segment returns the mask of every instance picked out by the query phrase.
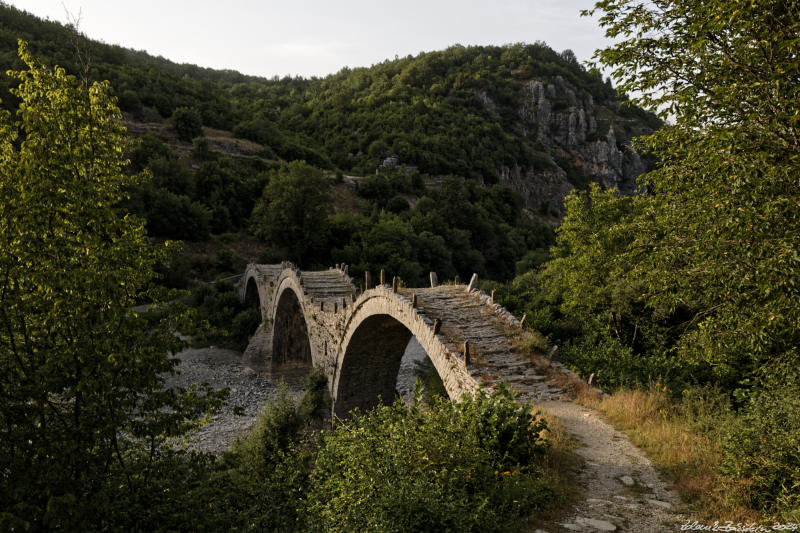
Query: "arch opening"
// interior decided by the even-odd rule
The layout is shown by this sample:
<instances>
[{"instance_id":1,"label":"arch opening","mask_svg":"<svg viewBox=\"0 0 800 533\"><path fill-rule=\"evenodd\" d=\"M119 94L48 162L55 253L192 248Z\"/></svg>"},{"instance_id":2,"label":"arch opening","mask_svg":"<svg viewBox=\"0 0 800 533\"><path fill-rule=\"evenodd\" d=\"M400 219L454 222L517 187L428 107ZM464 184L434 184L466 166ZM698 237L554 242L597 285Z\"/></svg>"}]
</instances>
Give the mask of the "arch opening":
<instances>
[{"instance_id":1,"label":"arch opening","mask_svg":"<svg viewBox=\"0 0 800 533\"><path fill-rule=\"evenodd\" d=\"M255 278L251 277L247 280L245 293L244 304L248 307L252 307L257 309L261 312L261 307L260 296L258 290L257 284Z\"/></svg>"},{"instance_id":2,"label":"arch opening","mask_svg":"<svg viewBox=\"0 0 800 533\"><path fill-rule=\"evenodd\" d=\"M337 416L346 417L352 409L368 410L380 404L393 402L396 395L397 379L401 361L412 336L412 332L392 316L383 314L367 317L358 327L351 337L346 348L339 373L334 410Z\"/></svg>"},{"instance_id":3,"label":"arch opening","mask_svg":"<svg viewBox=\"0 0 800 533\"><path fill-rule=\"evenodd\" d=\"M412 405L414 398L414 392L417 380L421 381L423 398L427 401L436 396L448 396L444 383L431 359L416 337L412 336L404 352L399 368L396 387L397 393L406 405Z\"/></svg>"},{"instance_id":4,"label":"arch opening","mask_svg":"<svg viewBox=\"0 0 800 533\"><path fill-rule=\"evenodd\" d=\"M270 374L274 377L282 377L288 382L301 381L312 368L312 357L307 325L302 310L299 300L293 290L284 290L280 296L276 309L274 321L271 365Z\"/></svg>"}]
</instances>

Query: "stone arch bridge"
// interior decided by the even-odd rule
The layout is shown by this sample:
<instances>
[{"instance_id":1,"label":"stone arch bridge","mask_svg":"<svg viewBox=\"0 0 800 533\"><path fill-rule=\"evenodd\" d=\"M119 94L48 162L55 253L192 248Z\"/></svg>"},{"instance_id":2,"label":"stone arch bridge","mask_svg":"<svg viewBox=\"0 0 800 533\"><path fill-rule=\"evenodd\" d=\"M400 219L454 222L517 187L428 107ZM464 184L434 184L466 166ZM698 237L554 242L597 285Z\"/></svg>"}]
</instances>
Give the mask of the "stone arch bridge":
<instances>
[{"instance_id":1,"label":"stone arch bridge","mask_svg":"<svg viewBox=\"0 0 800 533\"><path fill-rule=\"evenodd\" d=\"M475 288L477 275L468 286L461 284L439 285L431 273L431 288L399 288L396 281L385 283L382 272L374 287L367 273L363 292L357 288L343 265L323 271L301 271L289 262L275 265L249 264L240 282L240 296L243 301L259 308L263 319L244 354L248 362L265 369L271 374L319 366L327 373L335 415L344 417L353 408L369 409L381 401L393 401L400 362L410 338L415 336L438 372L451 399L474 392L480 384L493 388L500 381L507 382L527 399L536 399L550 392L532 362L522 352L520 339L524 339L519 321L489 296Z\"/></svg>"}]
</instances>

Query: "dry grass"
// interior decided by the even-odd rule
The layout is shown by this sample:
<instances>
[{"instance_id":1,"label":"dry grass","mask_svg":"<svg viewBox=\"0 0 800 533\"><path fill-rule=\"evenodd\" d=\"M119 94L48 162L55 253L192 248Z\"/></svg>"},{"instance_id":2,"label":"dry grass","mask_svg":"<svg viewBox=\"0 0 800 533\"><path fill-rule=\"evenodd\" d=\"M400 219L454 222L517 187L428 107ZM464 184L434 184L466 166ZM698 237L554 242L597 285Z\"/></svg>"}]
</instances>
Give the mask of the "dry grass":
<instances>
[{"instance_id":1,"label":"dry grass","mask_svg":"<svg viewBox=\"0 0 800 533\"><path fill-rule=\"evenodd\" d=\"M705 412L697 406L673 400L663 390L654 386L647 390L620 390L611 395L606 395L582 382L570 377L560 377L560 383L579 404L599 411L617 428L627 434L633 443L644 451L657 467L665 473L675 488L700 518L711 520L730 520L734 522L756 522L764 517L755 511L736 503L732 495L738 493L745 482L724 477L717 472L721 458L719 442L719 430L727 424L736 423L732 414L723 412Z\"/></svg>"},{"instance_id":2,"label":"dry grass","mask_svg":"<svg viewBox=\"0 0 800 533\"><path fill-rule=\"evenodd\" d=\"M543 373L550 367L550 362L544 354L548 352L550 346L546 338L539 332L535 330L524 330L521 334L518 327L508 324L505 329L504 334L509 340L511 350L521 358L535 363L538 370Z\"/></svg>"},{"instance_id":3,"label":"dry grass","mask_svg":"<svg viewBox=\"0 0 800 533\"><path fill-rule=\"evenodd\" d=\"M534 411L539 411L541 416L547 421L548 429L543 432L542 437L549 445L548 450L543 459L543 477L554 491L556 500L544 512L539 512L530 518L529 525L532 531L538 526L550 525L550 521L560 517L575 499L581 495L581 489L577 480L577 475L582 465L582 459L575 451L578 443L566 430L559 418L549 413L544 409L534 405Z\"/></svg>"}]
</instances>

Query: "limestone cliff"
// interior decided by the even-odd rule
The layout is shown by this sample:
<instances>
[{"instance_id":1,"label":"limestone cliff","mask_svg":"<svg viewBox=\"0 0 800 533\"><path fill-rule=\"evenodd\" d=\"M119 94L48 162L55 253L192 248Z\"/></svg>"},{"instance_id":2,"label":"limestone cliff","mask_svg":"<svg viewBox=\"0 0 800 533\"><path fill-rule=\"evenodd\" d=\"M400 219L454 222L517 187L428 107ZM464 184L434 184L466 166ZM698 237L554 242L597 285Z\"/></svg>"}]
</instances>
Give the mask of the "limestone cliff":
<instances>
[{"instance_id":1,"label":"limestone cliff","mask_svg":"<svg viewBox=\"0 0 800 533\"><path fill-rule=\"evenodd\" d=\"M631 193L635 190L637 177L645 171L645 164L630 144L630 138L653 131L642 121L622 116L619 111L619 102L610 102L604 105L596 105L590 93L582 93L560 76L556 76L549 82L533 79L523 83L519 113L525 137L536 141L544 157L549 157L549 163L536 168L504 167L500 169L500 182L513 188L521 194L528 207L556 213L562 209L563 199L571 189L596 181L605 187L615 187L624 193Z\"/></svg>"}]
</instances>

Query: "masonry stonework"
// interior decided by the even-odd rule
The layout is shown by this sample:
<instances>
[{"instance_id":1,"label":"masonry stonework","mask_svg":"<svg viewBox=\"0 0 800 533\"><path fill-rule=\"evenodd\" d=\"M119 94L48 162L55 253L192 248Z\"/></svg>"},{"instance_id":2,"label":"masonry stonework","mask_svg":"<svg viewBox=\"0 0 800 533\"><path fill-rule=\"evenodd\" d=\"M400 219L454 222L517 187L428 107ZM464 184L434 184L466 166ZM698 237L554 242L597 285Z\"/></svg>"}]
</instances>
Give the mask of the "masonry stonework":
<instances>
[{"instance_id":1,"label":"masonry stonework","mask_svg":"<svg viewBox=\"0 0 800 533\"><path fill-rule=\"evenodd\" d=\"M470 286L433 284L428 288L394 288L390 285L379 285L360 294L343 265L323 271L301 271L289 262L278 265L249 264L240 284L240 299L261 309L262 322L245 352L247 363L277 374L285 367L320 367L326 372L336 415L344 417L353 408L368 409L381 402L393 402L400 361L409 341L413 335L426 352L440 376L450 397L456 399L476 391L480 385L492 388L502 379L524 393L526 382L540 380L531 362L517 353L512 338L522 333L519 322L488 296L477 289L477 278L472 278ZM469 346L469 361L465 359L464 346Z\"/></svg>"}]
</instances>

